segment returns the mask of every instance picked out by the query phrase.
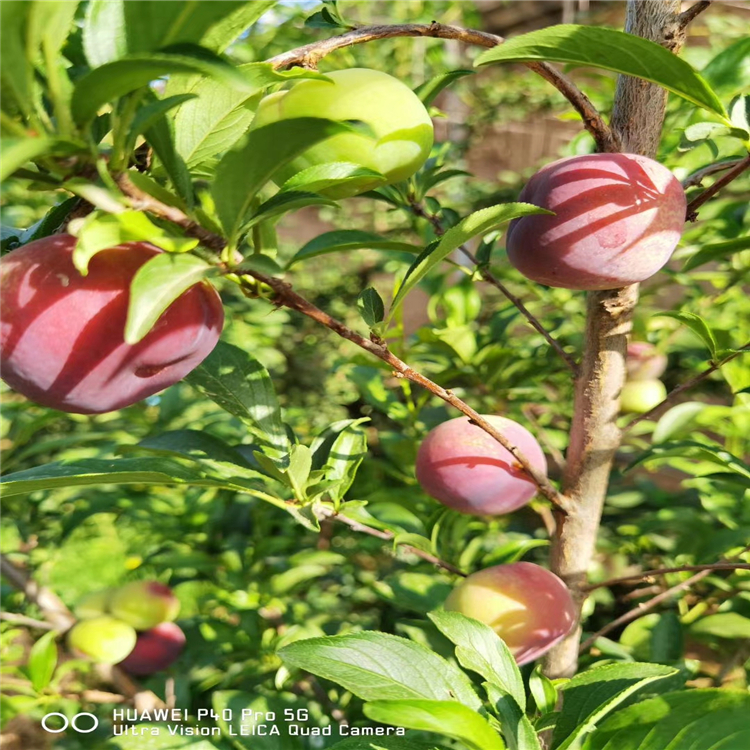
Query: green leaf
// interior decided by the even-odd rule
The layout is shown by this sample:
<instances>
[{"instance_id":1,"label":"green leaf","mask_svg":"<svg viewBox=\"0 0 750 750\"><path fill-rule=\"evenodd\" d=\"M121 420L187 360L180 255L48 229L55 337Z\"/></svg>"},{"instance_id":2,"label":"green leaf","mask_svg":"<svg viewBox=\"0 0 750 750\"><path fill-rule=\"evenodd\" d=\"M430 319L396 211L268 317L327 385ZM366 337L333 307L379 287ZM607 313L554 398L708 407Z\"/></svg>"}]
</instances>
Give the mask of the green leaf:
<instances>
[{"instance_id":1,"label":"green leaf","mask_svg":"<svg viewBox=\"0 0 750 750\"><path fill-rule=\"evenodd\" d=\"M128 154L133 150L138 136L152 128L162 116L172 109L179 106L187 101L195 98L195 94L180 94L162 99L155 98L151 103L139 109L130 127L124 151Z\"/></svg>"},{"instance_id":2,"label":"green leaf","mask_svg":"<svg viewBox=\"0 0 750 750\"><path fill-rule=\"evenodd\" d=\"M231 242L235 242L254 197L277 170L316 143L329 137L349 130L348 126L328 120L313 118L299 118L276 122L250 131L242 146L226 153L217 166L212 192L220 220Z\"/></svg>"},{"instance_id":3,"label":"green leaf","mask_svg":"<svg viewBox=\"0 0 750 750\"><path fill-rule=\"evenodd\" d=\"M242 227L242 232L246 231L258 223L307 206L316 205L337 206L336 202L315 193L290 191L291 192L279 192L259 206L252 216Z\"/></svg>"},{"instance_id":4,"label":"green leaf","mask_svg":"<svg viewBox=\"0 0 750 750\"><path fill-rule=\"evenodd\" d=\"M78 232L77 241L73 254L74 265L83 276L87 274L89 262L98 252L128 242L148 242L170 253L182 253L197 247L198 241L192 238L172 237L164 229L153 224L144 212L128 210L119 213L107 214L96 212L87 217Z\"/></svg>"},{"instance_id":5,"label":"green leaf","mask_svg":"<svg viewBox=\"0 0 750 750\"><path fill-rule=\"evenodd\" d=\"M32 61L28 59L26 33L28 16L33 5L25 0L4 0L0 5L0 81L3 93L2 98L3 111L13 115L21 113L28 118L33 117L35 96L32 92L34 84L34 69ZM3 175L5 172L5 155L3 155Z\"/></svg>"},{"instance_id":6,"label":"green leaf","mask_svg":"<svg viewBox=\"0 0 750 750\"><path fill-rule=\"evenodd\" d=\"M215 464L230 465L235 469L240 466L243 470L251 468L247 461L239 451L218 438L205 432L187 429L164 432L158 435L145 438L137 444L137 448L144 449L162 455L184 458L203 463L209 461Z\"/></svg>"},{"instance_id":7,"label":"green leaf","mask_svg":"<svg viewBox=\"0 0 750 750\"><path fill-rule=\"evenodd\" d=\"M456 667L425 647L409 640L380 632L367 631L351 635L342 635L298 641L280 650L278 654L288 667L296 667L337 683L364 700L369 701L395 699L424 699L440 701L458 701L473 710L479 710L481 703L468 678Z\"/></svg>"},{"instance_id":8,"label":"green leaf","mask_svg":"<svg viewBox=\"0 0 750 750\"><path fill-rule=\"evenodd\" d=\"M0 167L0 180L4 181L16 171L27 163L50 152L55 144L55 139L40 137L31 137L27 138L1 138L0 143L0 148L2 155Z\"/></svg>"},{"instance_id":9,"label":"green leaf","mask_svg":"<svg viewBox=\"0 0 750 750\"><path fill-rule=\"evenodd\" d=\"M164 253L153 257L138 269L131 283L128 311L124 335L124 339L127 344L134 345L144 338L171 304L190 288L204 279L218 274L218 269L196 256L189 254Z\"/></svg>"},{"instance_id":10,"label":"green leaf","mask_svg":"<svg viewBox=\"0 0 750 750\"><path fill-rule=\"evenodd\" d=\"M379 700L365 704L364 713L371 720L386 724L435 733L455 739L463 743L472 750L504 750L505 746L498 734L481 715L461 704L451 701L425 700Z\"/></svg>"},{"instance_id":11,"label":"green leaf","mask_svg":"<svg viewBox=\"0 0 750 750\"><path fill-rule=\"evenodd\" d=\"M678 670L670 667L655 664L641 663L617 663L594 667L577 675L561 687L564 692L563 709L556 725L553 735L552 750L565 750L576 747L583 737L593 731L601 720L637 691L654 682L677 674Z\"/></svg>"},{"instance_id":12,"label":"green leaf","mask_svg":"<svg viewBox=\"0 0 750 750\"><path fill-rule=\"evenodd\" d=\"M736 690L704 689L670 693L641 702L619 711L600 724L584 745L584 750L705 750L742 750L750 746L750 725L747 720L750 713L750 696L746 691Z\"/></svg>"},{"instance_id":13,"label":"green leaf","mask_svg":"<svg viewBox=\"0 0 750 750\"><path fill-rule=\"evenodd\" d=\"M529 679L529 690L533 698L540 713L544 715L554 712L556 708L558 697L558 692L553 682L542 673L540 665L536 665Z\"/></svg>"},{"instance_id":14,"label":"green leaf","mask_svg":"<svg viewBox=\"0 0 750 750\"><path fill-rule=\"evenodd\" d=\"M710 61L702 71L703 76L719 95L730 97L750 89L750 37L744 36L725 49Z\"/></svg>"},{"instance_id":15,"label":"green leaf","mask_svg":"<svg viewBox=\"0 0 750 750\"><path fill-rule=\"evenodd\" d=\"M257 436L282 455L287 455L289 448L287 434L281 418L281 412L270 376L262 364L242 349L220 341L209 356L187 376L186 380L226 411L239 418L253 430Z\"/></svg>"},{"instance_id":16,"label":"green leaf","mask_svg":"<svg viewBox=\"0 0 750 750\"><path fill-rule=\"evenodd\" d=\"M750 235L722 242L711 243L704 246L688 259L682 269L683 272L691 271L695 268L712 261L730 257L736 253L750 248Z\"/></svg>"},{"instance_id":17,"label":"green leaf","mask_svg":"<svg viewBox=\"0 0 750 750\"><path fill-rule=\"evenodd\" d=\"M10 474L0 478L3 488L3 494L7 496L63 487L116 484L186 484L196 486L216 486L217 482L210 480L202 473L187 468L175 461L161 458L138 458L136 459L114 459L110 460L86 459L53 463Z\"/></svg>"},{"instance_id":18,"label":"green leaf","mask_svg":"<svg viewBox=\"0 0 750 750\"><path fill-rule=\"evenodd\" d=\"M690 630L691 634L730 639L750 639L750 618L745 617L737 612L723 612L703 617L691 625Z\"/></svg>"},{"instance_id":19,"label":"green leaf","mask_svg":"<svg viewBox=\"0 0 750 750\"><path fill-rule=\"evenodd\" d=\"M426 107L430 105L438 95L447 87L457 80L466 76L474 74L473 70L458 69L441 74L417 86L414 91Z\"/></svg>"},{"instance_id":20,"label":"green leaf","mask_svg":"<svg viewBox=\"0 0 750 750\"><path fill-rule=\"evenodd\" d=\"M700 413L705 410L706 404L702 402L684 402L668 410L659 420L654 430L652 437L652 443L663 443L671 439L694 421L695 417Z\"/></svg>"},{"instance_id":21,"label":"green leaf","mask_svg":"<svg viewBox=\"0 0 750 750\"><path fill-rule=\"evenodd\" d=\"M716 360L718 347L716 339L707 322L702 318L694 313L682 311L672 312L657 313L656 316L673 318L684 324L698 336L708 349L711 355L712 360Z\"/></svg>"},{"instance_id":22,"label":"green leaf","mask_svg":"<svg viewBox=\"0 0 750 750\"><path fill-rule=\"evenodd\" d=\"M324 470L324 485L320 488L335 502L340 501L351 487L359 467L367 453L367 436L361 425L370 420L367 418L353 420L343 420L330 425L311 445L313 469ZM308 491L312 494L318 491L318 487L313 487Z\"/></svg>"},{"instance_id":23,"label":"green leaf","mask_svg":"<svg viewBox=\"0 0 750 750\"><path fill-rule=\"evenodd\" d=\"M505 644L489 626L457 612L437 611L429 614L430 619L445 636L456 645L456 656L460 664L466 669L476 672L491 684L508 693L523 711L526 707L526 697L523 682L517 663Z\"/></svg>"},{"instance_id":24,"label":"green leaf","mask_svg":"<svg viewBox=\"0 0 750 750\"><path fill-rule=\"evenodd\" d=\"M542 750L536 731L528 718L513 697L493 684L483 683L488 697L501 721L503 736L510 750Z\"/></svg>"},{"instance_id":25,"label":"green leaf","mask_svg":"<svg viewBox=\"0 0 750 750\"><path fill-rule=\"evenodd\" d=\"M605 69L643 79L659 85L671 92L725 119L727 114L722 103L703 77L686 62L654 42L621 31L593 26L562 24L518 36L479 55L475 63L476 66L502 62L541 61L562 62Z\"/></svg>"},{"instance_id":26,"label":"green leaf","mask_svg":"<svg viewBox=\"0 0 750 750\"><path fill-rule=\"evenodd\" d=\"M361 249L378 249L391 250L415 254L420 251L420 247L407 243L388 240L377 234L358 230L335 230L318 236L304 245L292 258L287 264L287 268L302 260L326 254Z\"/></svg>"},{"instance_id":27,"label":"green leaf","mask_svg":"<svg viewBox=\"0 0 750 750\"><path fill-rule=\"evenodd\" d=\"M368 327L373 328L379 323L383 321L385 314L384 302L378 293L373 287L368 287L359 294L357 300L357 306L360 314Z\"/></svg>"},{"instance_id":28,"label":"green leaf","mask_svg":"<svg viewBox=\"0 0 750 750\"><path fill-rule=\"evenodd\" d=\"M78 197L71 197L52 207L42 219L26 230L22 232L18 238L21 244L25 244L32 241L49 236L58 232L63 224L67 219L70 213L78 202Z\"/></svg>"},{"instance_id":29,"label":"green leaf","mask_svg":"<svg viewBox=\"0 0 750 750\"><path fill-rule=\"evenodd\" d=\"M285 182L282 187L282 191L291 191L319 192L333 187L344 186L348 188L368 186L373 189L387 182L387 178L379 172L349 162L330 162L309 167L298 173Z\"/></svg>"},{"instance_id":30,"label":"green leaf","mask_svg":"<svg viewBox=\"0 0 750 750\"><path fill-rule=\"evenodd\" d=\"M266 87L294 79L307 78L327 79L319 73L299 68L288 71L276 71L270 63L257 62L238 66L238 70L248 82L249 89L240 91L222 81L211 78L194 78L185 88L186 92L195 95L196 99L181 106L175 117L175 131L176 147L188 166L192 169L232 147L247 132L255 113L254 97Z\"/></svg>"},{"instance_id":31,"label":"green leaf","mask_svg":"<svg viewBox=\"0 0 750 750\"><path fill-rule=\"evenodd\" d=\"M387 320L391 320L409 292L432 270L454 251L473 237L485 234L500 225L518 217L536 214L549 214L553 212L525 203L508 203L490 207L474 212L447 231L436 244L430 246L417 258L409 269L391 305Z\"/></svg>"},{"instance_id":32,"label":"green leaf","mask_svg":"<svg viewBox=\"0 0 750 750\"><path fill-rule=\"evenodd\" d=\"M51 631L46 633L31 647L28 658L28 672L34 690L40 692L48 686L56 669L58 657L56 641L57 632Z\"/></svg>"},{"instance_id":33,"label":"green leaf","mask_svg":"<svg viewBox=\"0 0 750 750\"><path fill-rule=\"evenodd\" d=\"M745 477L750 477L750 470L744 462L729 452L718 447L692 441L674 441L652 446L628 466L627 470L637 465L650 460L662 460L674 457L679 457L703 461L717 465L730 472Z\"/></svg>"},{"instance_id":34,"label":"green leaf","mask_svg":"<svg viewBox=\"0 0 750 750\"><path fill-rule=\"evenodd\" d=\"M107 63L95 69L77 81L73 93L71 104L74 120L80 125L84 125L93 119L100 107L107 103L149 84L153 80L169 74L184 73L196 73L217 78L240 90L248 90L250 85L236 68L218 58L211 60L201 56L190 56L183 54L162 52L134 55Z\"/></svg>"},{"instance_id":35,"label":"green leaf","mask_svg":"<svg viewBox=\"0 0 750 750\"><path fill-rule=\"evenodd\" d=\"M711 122L701 122L688 126L684 131L684 136L687 141L696 143L702 141L719 137L728 137L738 139L743 142L747 140L749 136L747 131L739 127L735 127L721 123Z\"/></svg>"}]
</instances>

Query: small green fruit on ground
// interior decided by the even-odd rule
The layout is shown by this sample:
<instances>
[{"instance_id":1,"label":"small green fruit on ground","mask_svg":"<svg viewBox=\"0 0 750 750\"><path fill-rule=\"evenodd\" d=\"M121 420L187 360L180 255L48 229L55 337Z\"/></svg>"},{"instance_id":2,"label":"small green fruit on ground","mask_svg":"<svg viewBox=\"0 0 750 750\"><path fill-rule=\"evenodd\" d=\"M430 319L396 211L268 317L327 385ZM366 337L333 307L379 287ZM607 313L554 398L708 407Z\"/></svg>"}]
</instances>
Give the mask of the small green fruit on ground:
<instances>
[{"instance_id":1,"label":"small green fruit on ground","mask_svg":"<svg viewBox=\"0 0 750 750\"><path fill-rule=\"evenodd\" d=\"M111 588L110 589L94 592L81 598L73 610L78 619L88 619L101 616L108 613L108 606L110 598L113 592Z\"/></svg>"},{"instance_id":2,"label":"small green fruit on ground","mask_svg":"<svg viewBox=\"0 0 750 750\"><path fill-rule=\"evenodd\" d=\"M185 635L178 625L172 622L164 622L149 630L138 634L137 642L131 653L118 665L133 675L145 676L167 669L179 656L183 649L186 642Z\"/></svg>"},{"instance_id":3,"label":"small green fruit on ground","mask_svg":"<svg viewBox=\"0 0 750 750\"><path fill-rule=\"evenodd\" d=\"M143 631L148 630L163 622L173 621L177 616L180 606L179 601L170 588L158 582L140 581L125 585L114 592L110 601L110 610L112 615L126 622L138 630Z\"/></svg>"},{"instance_id":4,"label":"small green fruit on ground","mask_svg":"<svg viewBox=\"0 0 750 750\"><path fill-rule=\"evenodd\" d=\"M97 663L110 664L115 664L123 660L135 647L137 640L137 635L135 630L132 626L113 617L107 615L79 621L68 633L68 644L73 653L85 656Z\"/></svg>"},{"instance_id":5,"label":"small green fruit on ground","mask_svg":"<svg viewBox=\"0 0 750 750\"><path fill-rule=\"evenodd\" d=\"M665 372L667 365L667 356L657 351L655 346L647 342L633 341L628 344L626 362L627 380L647 380L658 379Z\"/></svg>"},{"instance_id":6,"label":"small green fruit on ground","mask_svg":"<svg viewBox=\"0 0 750 750\"><path fill-rule=\"evenodd\" d=\"M509 513L528 503L536 495L537 487L521 468L513 455L483 429L471 423L466 416L447 421L430 431L419 447L416 463L416 477L425 492L446 506L467 514L494 515ZM515 421L494 415L482 415L485 419L518 448L539 472L546 475L547 467L543 451L531 433Z\"/></svg>"},{"instance_id":7,"label":"small green fruit on ground","mask_svg":"<svg viewBox=\"0 0 750 750\"><path fill-rule=\"evenodd\" d=\"M546 569L532 563L518 562L511 564L495 566L470 575L460 582L445 602L445 609L458 612L489 625L506 644L520 665L539 658L569 633L576 624L576 610L569 591L561 579Z\"/></svg>"},{"instance_id":8,"label":"small green fruit on ground","mask_svg":"<svg viewBox=\"0 0 750 750\"><path fill-rule=\"evenodd\" d=\"M556 215L533 215L514 220L507 231L507 251L510 262L527 278L549 286L580 290L603 290L621 287L648 279L667 263L678 243L686 221L686 198L681 184L666 167L642 155L602 153L564 158L546 166L534 175L521 192L518 199L553 211Z\"/></svg>"},{"instance_id":9,"label":"small green fruit on ground","mask_svg":"<svg viewBox=\"0 0 750 750\"><path fill-rule=\"evenodd\" d=\"M636 380L626 382L621 392L620 399L621 412L644 413L659 405L667 397L667 390L662 382L655 379L649 380Z\"/></svg>"},{"instance_id":10,"label":"small green fruit on ground","mask_svg":"<svg viewBox=\"0 0 750 750\"><path fill-rule=\"evenodd\" d=\"M433 126L426 108L410 88L396 78L380 71L357 68L324 74L332 81L302 80L288 90L272 93L260 102L253 124L254 128L289 119L311 117L341 121L359 121L368 126L372 134L351 132L333 136L313 146L290 164L279 170L274 178L281 184L296 173L312 166L333 162L347 162L379 172L385 176L388 184L405 180L416 172L428 158L433 142ZM319 192L334 198L350 197L379 186L382 180L369 183L358 182L356 186L337 187Z\"/></svg>"}]
</instances>

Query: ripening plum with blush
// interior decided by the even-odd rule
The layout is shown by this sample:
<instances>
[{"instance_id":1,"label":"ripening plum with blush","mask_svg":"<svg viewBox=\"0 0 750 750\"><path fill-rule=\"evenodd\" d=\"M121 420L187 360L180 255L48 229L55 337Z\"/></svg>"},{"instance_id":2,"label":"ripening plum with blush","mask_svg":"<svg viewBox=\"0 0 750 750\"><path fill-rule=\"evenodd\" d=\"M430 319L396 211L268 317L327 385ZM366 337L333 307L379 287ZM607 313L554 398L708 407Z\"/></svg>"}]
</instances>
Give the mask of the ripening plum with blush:
<instances>
[{"instance_id":1,"label":"ripening plum with blush","mask_svg":"<svg viewBox=\"0 0 750 750\"><path fill-rule=\"evenodd\" d=\"M666 370L667 364L667 357L658 351L655 346L647 342L639 341L628 342L626 361L627 379L632 381L641 380L651 380L660 378Z\"/></svg>"},{"instance_id":2,"label":"ripening plum with blush","mask_svg":"<svg viewBox=\"0 0 750 750\"><path fill-rule=\"evenodd\" d=\"M460 582L445 602L445 609L457 612L489 625L506 644L519 665L536 660L572 631L577 621L576 609L569 590L561 579L546 569L528 562L518 562L489 568L470 575Z\"/></svg>"},{"instance_id":3,"label":"ripening plum with blush","mask_svg":"<svg viewBox=\"0 0 750 750\"><path fill-rule=\"evenodd\" d=\"M140 631L148 630L161 623L175 620L179 612L180 604L178 599L169 586L155 581L137 581L122 586L113 593L109 601L109 608L112 615L128 623Z\"/></svg>"},{"instance_id":4,"label":"ripening plum with blush","mask_svg":"<svg viewBox=\"0 0 750 750\"><path fill-rule=\"evenodd\" d=\"M137 641L133 649L127 657L118 665L131 674L138 676L146 676L165 670L179 657L186 643L185 635L178 625L172 622L164 622L144 632L138 634Z\"/></svg>"},{"instance_id":5,"label":"ripening plum with blush","mask_svg":"<svg viewBox=\"0 0 750 750\"><path fill-rule=\"evenodd\" d=\"M460 417L447 421L430 431L419 447L416 462L416 477L423 490L432 497L447 506L463 513L479 515L497 515L511 512L528 503L536 494L537 488L531 478L525 473L511 453L483 429L471 423L468 417ZM547 467L545 456L536 439L521 425L509 419L493 415L483 415L485 419L523 453L537 471L546 476Z\"/></svg>"},{"instance_id":6,"label":"ripening plum with blush","mask_svg":"<svg viewBox=\"0 0 750 750\"><path fill-rule=\"evenodd\" d=\"M667 263L680 239L686 219L686 198L681 184L668 169L654 160L636 154L602 153L561 159L544 167L534 175L521 192L519 200L551 210L555 215L533 215L514 220L509 226L506 241L509 261L527 278L545 285L576 290L601 290L612 289L643 281L653 275Z\"/></svg>"},{"instance_id":7,"label":"ripening plum with blush","mask_svg":"<svg viewBox=\"0 0 750 750\"><path fill-rule=\"evenodd\" d=\"M223 325L223 307L217 291L206 282L199 282L180 295L161 316L150 332L138 344L127 344L124 339L131 281L143 264L163 251L145 242L127 243L98 252L91 260L85 277L73 265L72 256L76 241L71 235L61 234L37 240L7 254L0 261L0 361L3 381L38 404L73 413L102 413L129 406L176 383L194 369L215 347Z\"/></svg>"}]
</instances>

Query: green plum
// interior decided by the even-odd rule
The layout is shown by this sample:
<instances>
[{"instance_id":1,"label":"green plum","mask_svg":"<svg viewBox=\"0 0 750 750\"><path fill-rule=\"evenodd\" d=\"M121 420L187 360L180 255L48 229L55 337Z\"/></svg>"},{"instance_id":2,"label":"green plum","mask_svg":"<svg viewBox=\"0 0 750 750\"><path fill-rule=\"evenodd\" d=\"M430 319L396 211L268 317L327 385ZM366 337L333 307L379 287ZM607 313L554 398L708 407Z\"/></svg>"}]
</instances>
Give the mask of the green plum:
<instances>
[{"instance_id":1,"label":"green plum","mask_svg":"<svg viewBox=\"0 0 750 750\"><path fill-rule=\"evenodd\" d=\"M105 615L79 621L68 633L68 644L71 650L75 654L84 656L97 663L110 664L115 664L126 658L137 644L137 633L132 626L113 617Z\"/></svg>"},{"instance_id":2,"label":"green plum","mask_svg":"<svg viewBox=\"0 0 750 750\"><path fill-rule=\"evenodd\" d=\"M654 379L636 380L626 382L621 392L620 399L621 412L644 413L651 410L663 401L667 395L666 387L660 380Z\"/></svg>"},{"instance_id":3,"label":"green plum","mask_svg":"<svg viewBox=\"0 0 750 750\"><path fill-rule=\"evenodd\" d=\"M112 614L140 631L148 630L161 623L175 620L179 612L180 602L169 587L161 583L150 581L139 581L125 585L114 592L111 597L109 605Z\"/></svg>"},{"instance_id":4,"label":"green plum","mask_svg":"<svg viewBox=\"0 0 750 750\"><path fill-rule=\"evenodd\" d=\"M354 68L325 74L331 81L307 79L294 84L290 89L270 94L260 102L252 127L257 128L283 120L308 117L363 123L369 131L345 133L333 136L313 146L277 172L274 178L280 185L295 174L309 167L334 162L346 162L381 173L386 179L358 180L354 183L320 189L320 193L333 198L351 197L381 185L402 181L414 174L428 158L433 142L433 126L426 108L410 88L396 78L376 70Z\"/></svg>"}]
</instances>

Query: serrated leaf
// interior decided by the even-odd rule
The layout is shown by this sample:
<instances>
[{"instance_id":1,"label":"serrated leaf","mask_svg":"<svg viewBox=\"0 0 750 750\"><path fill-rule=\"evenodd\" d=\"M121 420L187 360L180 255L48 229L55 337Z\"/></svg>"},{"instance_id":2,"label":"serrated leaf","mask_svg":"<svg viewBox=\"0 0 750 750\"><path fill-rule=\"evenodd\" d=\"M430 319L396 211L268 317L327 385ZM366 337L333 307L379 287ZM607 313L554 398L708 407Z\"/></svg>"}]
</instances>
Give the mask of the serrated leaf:
<instances>
[{"instance_id":1,"label":"serrated leaf","mask_svg":"<svg viewBox=\"0 0 750 750\"><path fill-rule=\"evenodd\" d=\"M456 612L436 611L428 615L436 626L456 647L456 656L460 664L466 669L476 672L489 682L509 694L523 711L526 706L526 697L523 682L517 663L506 645L490 627L485 624Z\"/></svg>"},{"instance_id":2,"label":"serrated leaf","mask_svg":"<svg viewBox=\"0 0 750 750\"><path fill-rule=\"evenodd\" d=\"M446 232L437 243L427 248L414 262L408 271L391 305L388 317L389 322L409 292L434 268L455 250L474 237L485 234L500 225L518 217L536 214L549 214L553 212L529 204L521 203L508 203L489 207L475 212L462 220Z\"/></svg>"},{"instance_id":3,"label":"serrated leaf","mask_svg":"<svg viewBox=\"0 0 750 750\"><path fill-rule=\"evenodd\" d=\"M100 107L107 103L148 84L152 81L168 74L187 73L195 73L218 78L239 90L247 90L251 87L240 72L233 66L218 58L210 60L202 56L190 56L186 54L160 52L128 56L105 64L96 68L78 80L75 85L71 102L73 118L80 125L84 125L93 119Z\"/></svg>"},{"instance_id":4,"label":"serrated leaf","mask_svg":"<svg viewBox=\"0 0 750 750\"><path fill-rule=\"evenodd\" d=\"M345 495L353 483L357 471L367 452L367 436L361 425L369 420L368 417L356 420L345 420L333 424L311 444L313 460L313 468L323 470L326 484L325 493L335 502L339 502ZM316 491L314 486L310 491Z\"/></svg>"},{"instance_id":5,"label":"serrated leaf","mask_svg":"<svg viewBox=\"0 0 750 750\"><path fill-rule=\"evenodd\" d=\"M526 61L541 61L562 62L605 69L643 79L659 85L671 92L725 119L727 114L722 103L703 77L686 62L658 44L640 37L616 30L599 27L562 24L517 36L479 55L475 62L476 66L505 62Z\"/></svg>"},{"instance_id":6,"label":"serrated leaf","mask_svg":"<svg viewBox=\"0 0 750 750\"><path fill-rule=\"evenodd\" d=\"M236 241L241 227L254 197L277 170L316 143L333 135L349 131L348 126L328 120L313 118L299 118L276 122L251 131L242 146L227 153L219 162L212 191L219 217L231 242Z\"/></svg>"},{"instance_id":7,"label":"serrated leaf","mask_svg":"<svg viewBox=\"0 0 750 750\"><path fill-rule=\"evenodd\" d=\"M750 468L740 459L729 452L718 447L692 441L683 440L663 443L658 445L654 445L631 463L626 470L646 461L653 460L661 460L674 457L679 457L704 461L717 465L730 472L746 477L750 477Z\"/></svg>"},{"instance_id":8,"label":"serrated leaf","mask_svg":"<svg viewBox=\"0 0 750 750\"><path fill-rule=\"evenodd\" d=\"M420 247L407 243L388 240L377 234L358 230L335 230L318 236L304 245L292 258L287 264L287 268L302 260L326 254L361 249L377 249L390 250L415 254L420 252Z\"/></svg>"},{"instance_id":9,"label":"serrated leaf","mask_svg":"<svg viewBox=\"0 0 750 750\"><path fill-rule=\"evenodd\" d=\"M748 132L738 127L733 127L725 124L713 122L701 122L688 126L684 131L684 136L687 141L694 142L698 142L719 137L727 137L739 139L744 142L749 136Z\"/></svg>"},{"instance_id":10,"label":"serrated leaf","mask_svg":"<svg viewBox=\"0 0 750 750\"><path fill-rule=\"evenodd\" d=\"M28 657L28 672L34 691L41 692L48 686L56 669L58 657L56 640L57 632L50 631L39 638L30 649Z\"/></svg>"},{"instance_id":11,"label":"serrated leaf","mask_svg":"<svg viewBox=\"0 0 750 750\"><path fill-rule=\"evenodd\" d=\"M153 257L140 267L133 278L131 284L127 318L125 328L124 339L127 344L134 345L146 336L169 306L191 287L207 278L218 274L218 269L196 256L189 254L164 253Z\"/></svg>"},{"instance_id":12,"label":"serrated leaf","mask_svg":"<svg viewBox=\"0 0 750 750\"><path fill-rule=\"evenodd\" d=\"M750 37L745 36L739 39L721 52L708 63L702 71L703 76L720 95L730 97L737 93L750 90Z\"/></svg>"},{"instance_id":13,"label":"serrated leaf","mask_svg":"<svg viewBox=\"0 0 750 750\"><path fill-rule=\"evenodd\" d=\"M543 750L536 732L530 721L513 697L493 684L483 683L488 697L500 719L503 736L510 750Z\"/></svg>"},{"instance_id":14,"label":"serrated leaf","mask_svg":"<svg viewBox=\"0 0 750 750\"><path fill-rule=\"evenodd\" d=\"M365 323L371 328L383 321L385 314L384 302L378 293L373 287L368 287L359 294L357 300L357 307Z\"/></svg>"},{"instance_id":15,"label":"serrated leaf","mask_svg":"<svg viewBox=\"0 0 750 750\"><path fill-rule=\"evenodd\" d=\"M138 136L152 128L162 116L171 110L190 100L195 98L195 94L180 94L162 99L155 98L147 105L140 108L137 112L130 127L124 151L127 155L133 150Z\"/></svg>"},{"instance_id":16,"label":"serrated leaf","mask_svg":"<svg viewBox=\"0 0 750 750\"><path fill-rule=\"evenodd\" d=\"M552 750L567 750L574 747L588 734L593 731L601 720L617 708L620 704L639 690L654 682L677 674L678 670L667 666L643 663L617 663L594 667L577 675L561 687L564 692L563 708L553 733Z\"/></svg>"},{"instance_id":17,"label":"serrated leaf","mask_svg":"<svg viewBox=\"0 0 750 750\"><path fill-rule=\"evenodd\" d=\"M706 263L716 260L724 259L742 251L750 248L750 236L745 236L722 242L708 244L704 246L690 257L685 263L682 269L683 272L687 272Z\"/></svg>"},{"instance_id":18,"label":"serrated leaf","mask_svg":"<svg viewBox=\"0 0 750 750\"><path fill-rule=\"evenodd\" d=\"M670 693L641 702L617 712L600 725L585 743L584 750L680 750L743 750L750 745L750 727L747 718L750 713L750 696L744 691L735 690L703 689Z\"/></svg>"},{"instance_id":19,"label":"serrated leaf","mask_svg":"<svg viewBox=\"0 0 750 750\"><path fill-rule=\"evenodd\" d=\"M685 325L696 334L707 347L711 355L712 360L716 360L718 345L716 339L707 322L702 317L690 312L679 311L675 312L669 312L657 313L656 315L660 317L668 317L677 320Z\"/></svg>"},{"instance_id":20,"label":"serrated leaf","mask_svg":"<svg viewBox=\"0 0 750 750\"><path fill-rule=\"evenodd\" d=\"M285 456L289 449L287 433L281 418L281 412L270 376L262 364L245 351L220 340L211 354L194 370L186 377L187 381L229 413L241 419L267 444L278 451L281 456Z\"/></svg>"},{"instance_id":21,"label":"serrated leaf","mask_svg":"<svg viewBox=\"0 0 750 750\"><path fill-rule=\"evenodd\" d=\"M435 733L458 740L471 750L505 750L505 745L499 735L481 715L458 703L451 701L407 700L380 700L364 704L364 714L373 721L418 730Z\"/></svg>"},{"instance_id":22,"label":"serrated leaf","mask_svg":"<svg viewBox=\"0 0 750 750\"><path fill-rule=\"evenodd\" d=\"M542 673L540 665L536 665L529 679L529 690L536 704L537 708L542 715L546 715L556 710L558 695L557 689L552 681L547 676Z\"/></svg>"},{"instance_id":23,"label":"serrated leaf","mask_svg":"<svg viewBox=\"0 0 750 750\"><path fill-rule=\"evenodd\" d=\"M458 79L474 74L473 70L458 69L441 74L421 84L414 89L414 92L426 107L430 105L438 95L442 91Z\"/></svg>"},{"instance_id":24,"label":"serrated leaf","mask_svg":"<svg viewBox=\"0 0 750 750\"><path fill-rule=\"evenodd\" d=\"M242 226L243 233L260 222L275 218L286 213L305 207L313 205L324 206L337 206L336 202L318 194L309 192L288 191L290 192L280 192L273 196L258 207L249 220Z\"/></svg>"},{"instance_id":25,"label":"serrated leaf","mask_svg":"<svg viewBox=\"0 0 750 750\"><path fill-rule=\"evenodd\" d=\"M296 174L284 183L282 187L283 191L295 191L318 192L332 188L343 186L350 188L368 186L372 189L386 183L388 178L376 171L353 163L343 162L330 162L309 167Z\"/></svg>"},{"instance_id":26,"label":"serrated leaf","mask_svg":"<svg viewBox=\"0 0 750 750\"><path fill-rule=\"evenodd\" d=\"M318 676L334 681L364 700L369 701L395 699L400 700L417 699L458 701L473 710L478 710L482 705L467 677L456 667L425 647L409 640L380 632L367 631L355 634L310 639L296 642L279 650L279 656L287 666L300 668Z\"/></svg>"}]
</instances>

